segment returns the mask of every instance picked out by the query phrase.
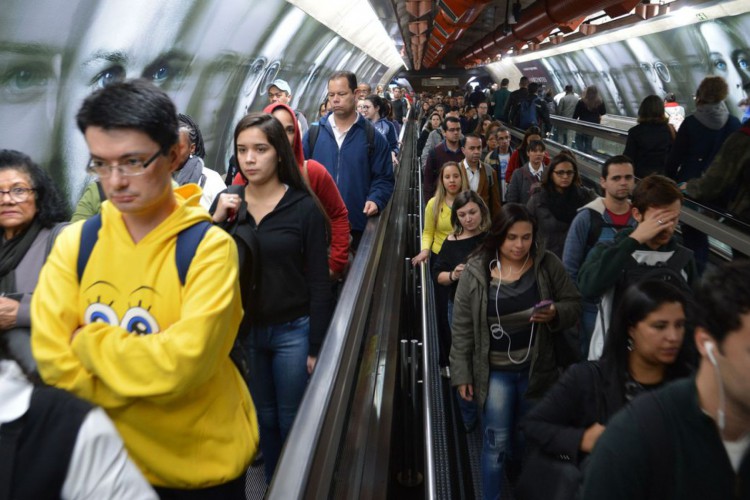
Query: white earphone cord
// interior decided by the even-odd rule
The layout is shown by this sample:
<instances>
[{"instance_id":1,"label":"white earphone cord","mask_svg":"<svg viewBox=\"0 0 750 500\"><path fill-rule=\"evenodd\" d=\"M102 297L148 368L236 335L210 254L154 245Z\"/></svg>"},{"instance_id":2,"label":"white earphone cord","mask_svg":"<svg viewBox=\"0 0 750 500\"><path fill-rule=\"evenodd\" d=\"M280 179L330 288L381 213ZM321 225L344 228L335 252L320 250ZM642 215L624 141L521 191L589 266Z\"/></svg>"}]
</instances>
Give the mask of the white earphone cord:
<instances>
[{"instance_id":1,"label":"white earphone cord","mask_svg":"<svg viewBox=\"0 0 750 500\"><path fill-rule=\"evenodd\" d=\"M707 342L706 348L709 359L714 369L719 389L719 407L717 413L718 427L723 432L725 428L725 393L720 371L715 355L713 353L714 347L714 343Z\"/></svg>"},{"instance_id":2,"label":"white earphone cord","mask_svg":"<svg viewBox=\"0 0 750 500\"><path fill-rule=\"evenodd\" d=\"M533 341L536 323L532 323L529 344L525 356L519 361L515 360L511 355L511 337L503 328L500 321L500 316L498 306L499 293L502 277L501 264L496 254L496 258L490 262L490 274L491 274L494 262L496 263L500 272L500 280L499 278L494 303L497 320L497 324L490 325L490 331L493 339L498 340L502 340L503 336L507 336L508 342L507 356L511 363L519 365L525 363L529 356ZM523 269L528 261L528 256L522 268ZM497 334L499 331L499 337Z\"/></svg>"}]
</instances>

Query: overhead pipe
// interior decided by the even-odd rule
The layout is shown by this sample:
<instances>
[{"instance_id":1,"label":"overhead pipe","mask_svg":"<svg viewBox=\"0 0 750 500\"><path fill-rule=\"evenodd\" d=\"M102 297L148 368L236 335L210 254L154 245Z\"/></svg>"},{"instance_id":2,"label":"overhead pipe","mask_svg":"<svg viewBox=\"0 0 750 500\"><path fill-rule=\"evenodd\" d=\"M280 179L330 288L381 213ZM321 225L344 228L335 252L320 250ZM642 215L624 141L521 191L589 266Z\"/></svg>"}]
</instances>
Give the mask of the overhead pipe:
<instances>
[{"instance_id":1,"label":"overhead pipe","mask_svg":"<svg viewBox=\"0 0 750 500\"><path fill-rule=\"evenodd\" d=\"M617 17L628 13L639 4L641 0L598 0L593 2L589 0L539 0L520 12L519 22L511 27L511 33L504 33L504 26L500 26L489 35L494 39L493 45L483 41L487 36L472 46L459 56L459 61L466 65L477 63L483 60L482 56L490 55L491 57L515 45L531 42L539 42L554 29L560 27L561 31L570 31L573 26L578 27L584 21L578 22L582 18L603 10L611 17Z\"/></svg>"},{"instance_id":2,"label":"overhead pipe","mask_svg":"<svg viewBox=\"0 0 750 500\"><path fill-rule=\"evenodd\" d=\"M433 30L430 38L440 43L436 55L423 61L424 67L432 67L440 60L455 41L459 39L476 20L479 15L492 0L438 0Z\"/></svg>"}]
</instances>

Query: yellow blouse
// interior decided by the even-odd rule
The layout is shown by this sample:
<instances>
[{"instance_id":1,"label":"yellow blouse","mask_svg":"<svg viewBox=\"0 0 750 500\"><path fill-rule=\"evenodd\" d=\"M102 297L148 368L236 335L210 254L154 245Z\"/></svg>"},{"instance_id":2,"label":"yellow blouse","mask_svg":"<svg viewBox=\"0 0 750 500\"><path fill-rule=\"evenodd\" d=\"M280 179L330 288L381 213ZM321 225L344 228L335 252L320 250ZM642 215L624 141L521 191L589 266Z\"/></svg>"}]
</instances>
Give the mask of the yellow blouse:
<instances>
[{"instance_id":1,"label":"yellow blouse","mask_svg":"<svg viewBox=\"0 0 750 500\"><path fill-rule=\"evenodd\" d=\"M434 212L435 198L433 197L427 203L425 210L424 226L422 240L422 249L430 249L433 253L438 254L445 239L453 230L450 220L452 208L444 202L441 206L436 229L435 224L435 216Z\"/></svg>"}]
</instances>

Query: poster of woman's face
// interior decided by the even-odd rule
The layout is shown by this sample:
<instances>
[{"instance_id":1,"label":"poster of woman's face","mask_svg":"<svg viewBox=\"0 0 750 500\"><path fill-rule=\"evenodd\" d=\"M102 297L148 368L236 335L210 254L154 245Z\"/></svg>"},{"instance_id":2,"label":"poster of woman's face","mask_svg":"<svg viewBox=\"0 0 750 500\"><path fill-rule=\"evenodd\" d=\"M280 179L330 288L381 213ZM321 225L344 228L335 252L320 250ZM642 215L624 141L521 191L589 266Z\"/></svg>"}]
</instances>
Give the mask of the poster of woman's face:
<instances>
[{"instance_id":1,"label":"poster of woman's face","mask_svg":"<svg viewBox=\"0 0 750 500\"><path fill-rule=\"evenodd\" d=\"M739 117L744 110L737 104L748 96L743 89L750 81L750 13L712 20L619 42L614 42L546 58L543 65L536 60L517 65L523 73L525 67L555 68L556 73L545 78L555 86L554 93L562 92L564 85L571 84L577 90L590 85L596 85L609 113L635 117L640 103L645 96L652 94L663 96L670 92L675 94L679 103L690 113L695 109L693 98L698 85L705 76L718 75L726 80L730 90L726 102L729 111Z\"/></svg>"},{"instance_id":2,"label":"poster of woman's face","mask_svg":"<svg viewBox=\"0 0 750 500\"><path fill-rule=\"evenodd\" d=\"M234 124L248 111L262 109L268 102L265 84L277 77L288 81L293 91L292 104L313 120L326 90L327 76L346 61L345 68L374 83L386 71L385 67L285 0L49 0L4 0L0 17L0 128L0 148L16 149L26 153L48 170L74 205L89 180L85 173L88 151L74 117L85 97L98 88L129 78L147 78L168 92L180 112L190 114L201 128L207 150L206 165L222 172L226 167Z\"/></svg>"}]
</instances>

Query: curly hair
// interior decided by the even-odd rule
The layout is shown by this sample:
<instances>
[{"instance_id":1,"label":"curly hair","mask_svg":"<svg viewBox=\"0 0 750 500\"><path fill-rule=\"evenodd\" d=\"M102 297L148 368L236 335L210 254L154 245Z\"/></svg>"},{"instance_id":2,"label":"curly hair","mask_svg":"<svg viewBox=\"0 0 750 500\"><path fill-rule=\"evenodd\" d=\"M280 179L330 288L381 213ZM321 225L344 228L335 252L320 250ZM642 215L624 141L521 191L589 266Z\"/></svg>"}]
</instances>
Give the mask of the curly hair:
<instances>
[{"instance_id":1,"label":"curly hair","mask_svg":"<svg viewBox=\"0 0 750 500\"><path fill-rule=\"evenodd\" d=\"M13 170L26 174L29 178L31 185L34 190L37 211L36 218L43 227L48 228L59 222L66 221L70 218L69 208L60 192L47 172L37 165L28 155L15 150L1 149L0 154L0 171Z\"/></svg>"},{"instance_id":2,"label":"curly hair","mask_svg":"<svg viewBox=\"0 0 750 500\"><path fill-rule=\"evenodd\" d=\"M713 104L721 102L727 98L729 90L727 83L722 77L713 75L704 78L699 85L696 94L696 104Z\"/></svg>"}]
</instances>

